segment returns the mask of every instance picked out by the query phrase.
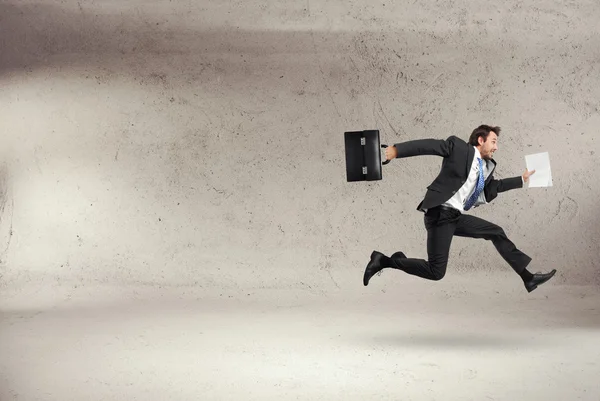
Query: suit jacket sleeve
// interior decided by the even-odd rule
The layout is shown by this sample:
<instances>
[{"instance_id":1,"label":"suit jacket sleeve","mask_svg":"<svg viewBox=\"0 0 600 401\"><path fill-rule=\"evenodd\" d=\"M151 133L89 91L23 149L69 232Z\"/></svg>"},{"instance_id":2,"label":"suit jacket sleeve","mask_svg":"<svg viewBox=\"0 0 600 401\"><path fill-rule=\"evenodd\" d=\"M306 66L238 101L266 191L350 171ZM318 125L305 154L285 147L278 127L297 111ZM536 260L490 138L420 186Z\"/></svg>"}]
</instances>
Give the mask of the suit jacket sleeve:
<instances>
[{"instance_id":1,"label":"suit jacket sleeve","mask_svg":"<svg viewBox=\"0 0 600 401\"><path fill-rule=\"evenodd\" d=\"M444 157L448 157L450 154L454 145L452 136L445 140L435 139L425 139L413 140L395 144L393 145L397 150L397 158L403 158L415 156L430 155L435 155Z\"/></svg>"},{"instance_id":2,"label":"suit jacket sleeve","mask_svg":"<svg viewBox=\"0 0 600 401\"><path fill-rule=\"evenodd\" d=\"M492 175L492 177L484 189L485 198L488 203L497 197L498 193L506 191L523 187L523 181L521 176L514 177L498 180L494 179Z\"/></svg>"}]
</instances>

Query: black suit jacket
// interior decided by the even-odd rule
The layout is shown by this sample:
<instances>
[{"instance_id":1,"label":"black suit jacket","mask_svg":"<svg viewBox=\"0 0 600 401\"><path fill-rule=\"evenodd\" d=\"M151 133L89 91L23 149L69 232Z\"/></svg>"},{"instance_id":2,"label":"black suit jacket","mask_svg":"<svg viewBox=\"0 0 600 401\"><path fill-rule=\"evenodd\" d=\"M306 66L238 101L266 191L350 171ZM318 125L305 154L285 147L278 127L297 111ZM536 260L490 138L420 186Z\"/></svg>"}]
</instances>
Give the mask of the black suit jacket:
<instances>
[{"instance_id":1,"label":"black suit jacket","mask_svg":"<svg viewBox=\"0 0 600 401\"><path fill-rule=\"evenodd\" d=\"M414 140L395 144L397 151L397 158L402 158L425 155L435 155L444 157L439 175L435 179L427 188L426 194L422 202L417 206L417 210L423 211L444 203L456 193L466 181L472 164L475 153L474 147L456 136L450 136L446 140L434 139L426 139ZM497 197L498 193L523 187L523 182L521 176L497 180L492 176L497 163L492 159L492 170L485 182L484 192L486 201L490 202Z\"/></svg>"}]
</instances>

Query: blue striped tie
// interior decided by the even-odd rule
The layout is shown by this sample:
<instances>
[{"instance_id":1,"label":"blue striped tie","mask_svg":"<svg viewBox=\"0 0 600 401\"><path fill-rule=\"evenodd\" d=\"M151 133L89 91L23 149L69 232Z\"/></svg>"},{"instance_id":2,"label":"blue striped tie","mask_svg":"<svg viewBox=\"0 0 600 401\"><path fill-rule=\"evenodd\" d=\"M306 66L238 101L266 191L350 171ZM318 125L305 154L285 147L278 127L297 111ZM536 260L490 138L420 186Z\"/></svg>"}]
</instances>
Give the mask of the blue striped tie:
<instances>
[{"instance_id":1,"label":"blue striped tie","mask_svg":"<svg viewBox=\"0 0 600 401\"><path fill-rule=\"evenodd\" d=\"M471 196L467 201L464 207L464 210L468 210L474 205L478 198L484 187L483 161L481 158L478 158L479 164L479 174L477 184L474 192Z\"/></svg>"}]
</instances>

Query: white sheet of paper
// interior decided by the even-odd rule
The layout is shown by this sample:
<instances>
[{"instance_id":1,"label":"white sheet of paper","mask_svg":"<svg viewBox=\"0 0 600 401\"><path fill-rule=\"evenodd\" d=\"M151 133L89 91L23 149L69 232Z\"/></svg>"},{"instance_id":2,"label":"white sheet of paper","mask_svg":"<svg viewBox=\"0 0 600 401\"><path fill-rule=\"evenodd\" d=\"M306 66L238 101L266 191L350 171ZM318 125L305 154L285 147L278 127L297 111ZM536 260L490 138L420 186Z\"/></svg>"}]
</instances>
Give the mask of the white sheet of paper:
<instances>
[{"instance_id":1,"label":"white sheet of paper","mask_svg":"<svg viewBox=\"0 0 600 401\"><path fill-rule=\"evenodd\" d=\"M544 152L542 153L533 154L525 156L526 168L530 171L535 170L535 173L530 176L528 186L531 187L552 187L552 179L550 161L548 152Z\"/></svg>"}]
</instances>

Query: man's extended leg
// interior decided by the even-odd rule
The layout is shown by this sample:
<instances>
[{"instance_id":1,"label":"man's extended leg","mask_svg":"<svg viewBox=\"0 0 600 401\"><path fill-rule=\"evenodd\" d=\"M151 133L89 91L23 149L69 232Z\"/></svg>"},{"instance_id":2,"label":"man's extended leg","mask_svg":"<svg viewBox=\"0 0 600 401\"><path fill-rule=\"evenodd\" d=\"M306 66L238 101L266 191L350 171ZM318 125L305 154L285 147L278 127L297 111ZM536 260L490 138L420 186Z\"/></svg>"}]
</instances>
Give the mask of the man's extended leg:
<instances>
[{"instance_id":1,"label":"man's extended leg","mask_svg":"<svg viewBox=\"0 0 600 401\"><path fill-rule=\"evenodd\" d=\"M503 229L497 225L480 218L469 215L462 215L458 220L455 235L465 237L476 238L480 238L491 241L504 260L511 266L516 273L520 275L528 292L533 291L539 285L544 283L554 276L556 269L544 274L538 273L533 274L526 269L531 261L531 258L518 249L515 245L506 235Z\"/></svg>"},{"instance_id":2,"label":"man's extended leg","mask_svg":"<svg viewBox=\"0 0 600 401\"><path fill-rule=\"evenodd\" d=\"M455 233L456 236L485 239L491 241L499 253L503 258L513 269L516 273L520 275L525 271L527 266L532 259L517 248L513 242L507 237L503 229L497 225L472 215L461 215L458 221Z\"/></svg>"}]
</instances>

